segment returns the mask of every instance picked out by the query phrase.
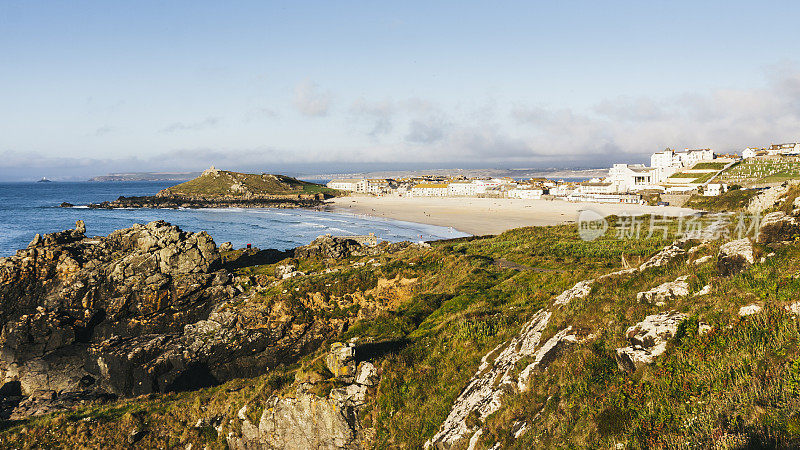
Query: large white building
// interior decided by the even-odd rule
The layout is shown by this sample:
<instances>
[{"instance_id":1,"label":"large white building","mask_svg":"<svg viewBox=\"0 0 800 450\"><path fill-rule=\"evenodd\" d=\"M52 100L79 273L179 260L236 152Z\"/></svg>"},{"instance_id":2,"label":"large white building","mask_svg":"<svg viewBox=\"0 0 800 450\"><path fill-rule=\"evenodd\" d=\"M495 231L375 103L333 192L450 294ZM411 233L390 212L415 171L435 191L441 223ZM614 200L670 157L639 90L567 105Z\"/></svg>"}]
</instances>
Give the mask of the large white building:
<instances>
[{"instance_id":1,"label":"large white building","mask_svg":"<svg viewBox=\"0 0 800 450\"><path fill-rule=\"evenodd\" d=\"M715 155L713 151L709 149L687 149L683 151L674 151L670 149L652 154L650 167L654 169L652 182L657 183L663 182L673 174L685 168L690 168L699 162L706 161L711 161L715 159Z\"/></svg>"},{"instance_id":2,"label":"large white building","mask_svg":"<svg viewBox=\"0 0 800 450\"><path fill-rule=\"evenodd\" d=\"M641 164L614 164L610 170L606 182L612 185L609 189L613 192L621 193L654 188L655 179L654 168L648 168Z\"/></svg>"},{"instance_id":3,"label":"large white building","mask_svg":"<svg viewBox=\"0 0 800 450\"><path fill-rule=\"evenodd\" d=\"M424 183L415 185L411 190L412 196L437 197L444 197L448 195L448 184L440 183Z\"/></svg>"},{"instance_id":4,"label":"large white building","mask_svg":"<svg viewBox=\"0 0 800 450\"><path fill-rule=\"evenodd\" d=\"M459 181L449 183L448 188L448 196L475 196L477 193L478 185L470 181Z\"/></svg>"},{"instance_id":5,"label":"large white building","mask_svg":"<svg viewBox=\"0 0 800 450\"><path fill-rule=\"evenodd\" d=\"M337 180L332 180L326 184L328 188L352 192L356 192L358 188L358 183L362 180L354 179L341 179Z\"/></svg>"}]
</instances>

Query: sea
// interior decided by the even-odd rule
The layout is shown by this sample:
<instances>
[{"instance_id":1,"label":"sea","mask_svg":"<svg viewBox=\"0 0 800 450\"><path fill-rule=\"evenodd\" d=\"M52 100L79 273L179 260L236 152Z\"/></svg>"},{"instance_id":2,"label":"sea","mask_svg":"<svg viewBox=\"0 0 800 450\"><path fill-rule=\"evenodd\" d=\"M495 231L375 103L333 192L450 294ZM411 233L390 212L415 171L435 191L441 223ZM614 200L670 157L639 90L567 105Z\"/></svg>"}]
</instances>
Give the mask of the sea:
<instances>
[{"instance_id":1,"label":"sea","mask_svg":"<svg viewBox=\"0 0 800 450\"><path fill-rule=\"evenodd\" d=\"M76 220L85 220L87 236L104 236L115 230L129 227L136 223L145 223L156 220L164 220L186 231L207 231L218 245L229 240L237 249L249 244L262 249L271 248L284 250L307 244L320 235L329 234L336 236L374 234L380 239L392 242L407 240L414 241L444 239L469 236L451 228L359 215L303 209L250 208L170 209L92 209L80 206L64 208L59 206L64 202L79 205L115 200L119 196L135 196L152 195L164 188L174 185L175 182L136 181L132 182L30 182L0 183L0 256L11 256L17 249L25 248L37 232L43 234L73 228Z\"/></svg>"}]
</instances>

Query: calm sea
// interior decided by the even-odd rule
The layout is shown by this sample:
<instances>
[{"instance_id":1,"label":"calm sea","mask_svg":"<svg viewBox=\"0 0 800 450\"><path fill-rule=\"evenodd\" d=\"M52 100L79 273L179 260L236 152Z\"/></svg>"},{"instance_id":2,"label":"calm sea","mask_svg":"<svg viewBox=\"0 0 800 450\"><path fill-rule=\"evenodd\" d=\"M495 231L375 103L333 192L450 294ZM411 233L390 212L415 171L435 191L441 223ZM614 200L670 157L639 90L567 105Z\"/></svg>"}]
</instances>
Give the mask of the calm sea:
<instances>
[{"instance_id":1,"label":"calm sea","mask_svg":"<svg viewBox=\"0 0 800 450\"><path fill-rule=\"evenodd\" d=\"M81 219L85 221L88 235L106 235L115 230L128 227L135 223L143 223L162 219L180 227L186 231L207 231L218 244L229 240L238 248L250 243L259 248L287 249L306 244L321 234L344 235L358 235L374 232L379 238L390 241L413 240L429 240L461 237L466 235L450 228L384 219L299 209L203 209L189 210L145 209L103 210L83 208L60 208L60 204L65 201L77 205L113 200L120 196L151 195L175 182L52 182L48 183L0 183L0 256L7 256L26 246L36 233L47 233L73 228L76 220Z\"/></svg>"}]
</instances>

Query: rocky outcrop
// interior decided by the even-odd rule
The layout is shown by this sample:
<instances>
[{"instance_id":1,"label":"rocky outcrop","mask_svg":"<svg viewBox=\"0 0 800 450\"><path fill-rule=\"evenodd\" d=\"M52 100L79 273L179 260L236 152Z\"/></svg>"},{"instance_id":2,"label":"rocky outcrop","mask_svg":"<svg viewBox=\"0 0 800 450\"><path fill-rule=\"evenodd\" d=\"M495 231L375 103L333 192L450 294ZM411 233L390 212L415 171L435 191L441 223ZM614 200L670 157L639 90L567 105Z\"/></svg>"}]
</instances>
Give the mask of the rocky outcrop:
<instances>
[{"instance_id":1,"label":"rocky outcrop","mask_svg":"<svg viewBox=\"0 0 800 450\"><path fill-rule=\"evenodd\" d=\"M182 208L285 208L312 207L320 205L324 199L323 194L307 195L299 195L254 197L236 196L215 196L211 197L199 196L172 195L166 196L135 196L131 197L121 196L115 200L87 205L88 207L98 209L136 208L167 208L171 209Z\"/></svg>"},{"instance_id":2,"label":"rocky outcrop","mask_svg":"<svg viewBox=\"0 0 800 450\"><path fill-rule=\"evenodd\" d=\"M540 311L525 325L520 333L508 342L500 345L484 356L476 373L456 400L451 411L437 433L425 444L425 448L449 449L457 445L461 445L480 429L467 422L468 415L476 415L481 422L500 408L502 397L516 388L517 382L512 373L518 361L523 357L534 355L540 342L542 333L549 322L551 313L547 311Z\"/></svg>"},{"instance_id":3,"label":"rocky outcrop","mask_svg":"<svg viewBox=\"0 0 800 450\"><path fill-rule=\"evenodd\" d=\"M5 413L14 416L57 410L59 402L73 403L77 400L185 390L208 386L236 377L255 376L279 364L293 361L316 348L319 344L341 332L348 320L340 318L307 321L303 306L286 298L275 299L267 306L249 306L253 292L238 293L230 274L222 267L218 250L207 233L187 233L161 220L113 232L108 237L86 238L82 221L74 229L36 237L27 248L10 257L0 259L0 382L19 386L20 403L26 408ZM49 396L33 395L37 392L52 392Z\"/></svg>"},{"instance_id":4,"label":"rocky outcrop","mask_svg":"<svg viewBox=\"0 0 800 450\"><path fill-rule=\"evenodd\" d=\"M756 242L763 244L794 240L800 233L800 225L795 217L790 216L781 211L777 211L766 214L762 219L759 226Z\"/></svg>"},{"instance_id":5,"label":"rocky outcrop","mask_svg":"<svg viewBox=\"0 0 800 450\"><path fill-rule=\"evenodd\" d=\"M663 306L669 300L689 295L689 285L687 281L688 275L677 277L675 281L664 283L650 290L637 293L637 301L644 303L653 304L657 306Z\"/></svg>"},{"instance_id":6,"label":"rocky outcrop","mask_svg":"<svg viewBox=\"0 0 800 450\"><path fill-rule=\"evenodd\" d=\"M324 235L317 238L308 245L296 248L294 251L294 258L319 258L342 259L351 256L363 256L368 254L368 248L363 246L353 239Z\"/></svg>"},{"instance_id":7,"label":"rocky outcrop","mask_svg":"<svg viewBox=\"0 0 800 450\"><path fill-rule=\"evenodd\" d=\"M353 343L334 343L325 359L334 374L335 382L349 384L331 389L329 394L324 397L309 392L314 383L301 382L290 395L274 395L267 400L258 424L253 424L245 414L247 406L239 413L241 432L232 431L227 437L228 446L233 449L331 449L359 449L366 448L371 429L365 429L358 415L367 403L367 397L379 379L375 366L368 361L356 362Z\"/></svg>"},{"instance_id":8,"label":"rocky outcrop","mask_svg":"<svg viewBox=\"0 0 800 450\"><path fill-rule=\"evenodd\" d=\"M726 276L738 273L754 263L755 259L754 257L752 244L748 238L743 238L726 243L721 246L717 260L717 268L721 275Z\"/></svg>"},{"instance_id":9,"label":"rocky outcrop","mask_svg":"<svg viewBox=\"0 0 800 450\"><path fill-rule=\"evenodd\" d=\"M584 298L589 295L590 292L595 281L593 278L589 280L584 280L577 283L571 288L558 295L554 301L554 305L565 305L576 299Z\"/></svg>"},{"instance_id":10,"label":"rocky outcrop","mask_svg":"<svg viewBox=\"0 0 800 450\"><path fill-rule=\"evenodd\" d=\"M617 349L615 357L619 369L631 373L643 366L652 363L656 357L664 353L668 342L675 334L680 323L687 317L685 314L673 311L648 316L642 321L626 330L625 336L631 346Z\"/></svg>"},{"instance_id":11,"label":"rocky outcrop","mask_svg":"<svg viewBox=\"0 0 800 450\"><path fill-rule=\"evenodd\" d=\"M673 244L666 247L640 265L638 270L642 271L650 268L662 266L670 262L674 259L687 253L682 248L675 244Z\"/></svg>"}]
</instances>

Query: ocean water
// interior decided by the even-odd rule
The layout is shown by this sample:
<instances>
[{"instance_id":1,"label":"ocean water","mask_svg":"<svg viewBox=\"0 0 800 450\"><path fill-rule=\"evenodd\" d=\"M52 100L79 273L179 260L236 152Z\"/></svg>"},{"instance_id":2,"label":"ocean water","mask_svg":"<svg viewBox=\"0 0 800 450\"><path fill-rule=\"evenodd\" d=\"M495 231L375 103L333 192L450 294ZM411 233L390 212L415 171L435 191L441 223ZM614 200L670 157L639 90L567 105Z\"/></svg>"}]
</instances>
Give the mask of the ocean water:
<instances>
[{"instance_id":1,"label":"ocean water","mask_svg":"<svg viewBox=\"0 0 800 450\"><path fill-rule=\"evenodd\" d=\"M175 182L51 182L47 183L0 183L0 256L12 255L17 249L26 247L36 233L47 233L73 228L76 220L85 220L88 235L101 236L136 223L145 223L155 220L164 220L180 227L186 231L208 231L218 245L230 240L236 248L251 244L260 248L287 249L306 244L321 234L344 235L359 235L373 232L381 239L394 242L405 240L432 240L467 236L450 228L385 219L300 209L245 208L219 209L122 209L108 210L81 208L61 208L60 203L67 202L78 205L117 199L121 195L129 196L152 195Z\"/></svg>"}]
</instances>

